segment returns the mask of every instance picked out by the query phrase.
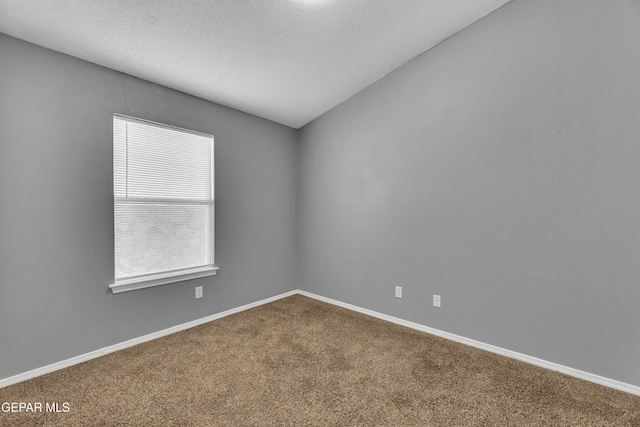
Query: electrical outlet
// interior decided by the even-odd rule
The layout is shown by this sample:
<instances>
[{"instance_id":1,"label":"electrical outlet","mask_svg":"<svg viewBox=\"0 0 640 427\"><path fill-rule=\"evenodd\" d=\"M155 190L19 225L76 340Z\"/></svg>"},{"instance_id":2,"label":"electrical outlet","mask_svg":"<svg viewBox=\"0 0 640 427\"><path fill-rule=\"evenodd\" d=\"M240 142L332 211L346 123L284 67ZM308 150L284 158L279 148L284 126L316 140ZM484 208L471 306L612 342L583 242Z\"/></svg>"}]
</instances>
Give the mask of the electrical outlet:
<instances>
[{"instance_id":1,"label":"electrical outlet","mask_svg":"<svg viewBox=\"0 0 640 427\"><path fill-rule=\"evenodd\" d=\"M203 287L201 286L199 286L195 288L195 298L198 299L203 297Z\"/></svg>"},{"instance_id":2,"label":"electrical outlet","mask_svg":"<svg viewBox=\"0 0 640 427\"><path fill-rule=\"evenodd\" d=\"M398 298L402 298L402 287L400 286L395 286L395 297Z\"/></svg>"},{"instance_id":3,"label":"electrical outlet","mask_svg":"<svg viewBox=\"0 0 640 427\"><path fill-rule=\"evenodd\" d=\"M433 306L437 307L441 307L441 296L439 295L435 295L434 293L433 298Z\"/></svg>"}]
</instances>

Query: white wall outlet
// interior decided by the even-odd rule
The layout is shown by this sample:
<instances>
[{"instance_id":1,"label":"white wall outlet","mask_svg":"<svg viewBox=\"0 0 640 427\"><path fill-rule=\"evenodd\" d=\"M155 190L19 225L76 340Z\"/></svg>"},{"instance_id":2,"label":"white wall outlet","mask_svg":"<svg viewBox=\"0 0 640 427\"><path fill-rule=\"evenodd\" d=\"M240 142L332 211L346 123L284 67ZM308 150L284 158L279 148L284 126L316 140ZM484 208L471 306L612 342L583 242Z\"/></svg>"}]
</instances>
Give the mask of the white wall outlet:
<instances>
[{"instance_id":1,"label":"white wall outlet","mask_svg":"<svg viewBox=\"0 0 640 427\"><path fill-rule=\"evenodd\" d=\"M441 296L439 295L435 295L434 293L433 298L433 306L437 307L441 307Z\"/></svg>"},{"instance_id":2,"label":"white wall outlet","mask_svg":"<svg viewBox=\"0 0 640 427\"><path fill-rule=\"evenodd\" d=\"M203 287L201 286L197 286L199 287L195 287L195 298L198 299L203 297Z\"/></svg>"},{"instance_id":3,"label":"white wall outlet","mask_svg":"<svg viewBox=\"0 0 640 427\"><path fill-rule=\"evenodd\" d=\"M398 298L402 298L402 287L400 286L395 286L395 297Z\"/></svg>"}]
</instances>

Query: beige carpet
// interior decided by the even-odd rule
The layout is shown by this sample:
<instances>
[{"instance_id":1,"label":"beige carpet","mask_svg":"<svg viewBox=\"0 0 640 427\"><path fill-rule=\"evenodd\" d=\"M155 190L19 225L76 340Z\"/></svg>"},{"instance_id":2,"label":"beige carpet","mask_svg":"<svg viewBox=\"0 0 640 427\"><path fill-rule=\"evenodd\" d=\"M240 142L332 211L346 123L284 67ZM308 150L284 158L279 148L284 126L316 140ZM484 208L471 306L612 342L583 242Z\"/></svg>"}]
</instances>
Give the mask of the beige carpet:
<instances>
[{"instance_id":1,"label":"beige carpet","mask_svg":"<svg viewBox=\"0 0 640 427\"><path fill-rule=\"evenodd\" d=\"M426 334L297 295L15 385L0 389L0 402L43 402L43 413L0 413L0 425L90 426L94 425L259 426L289 425L470 426L640 426L640 397L627 394ZM46 413L44 404L53 402L69 404L69 412Z\"/></svg>"}]
</instances>

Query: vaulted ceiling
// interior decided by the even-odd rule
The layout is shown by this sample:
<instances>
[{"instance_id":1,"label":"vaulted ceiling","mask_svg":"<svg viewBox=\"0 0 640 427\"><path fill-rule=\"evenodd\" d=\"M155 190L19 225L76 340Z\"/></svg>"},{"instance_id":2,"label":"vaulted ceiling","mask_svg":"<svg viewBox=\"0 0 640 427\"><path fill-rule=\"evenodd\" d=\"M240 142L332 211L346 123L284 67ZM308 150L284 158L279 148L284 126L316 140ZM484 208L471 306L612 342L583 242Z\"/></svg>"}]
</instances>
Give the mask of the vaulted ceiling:
<instances>
[{"instance_id":1,"label":"vaulted ceiling","mask_svg":"<svg viewBox=\"0 0 640 427\"><path fill-rule=\"evenodd\" d=\"M302 126L413 58L490 13L510 0L83 0L1 0L0 5L0 32L61 52L295 128Z\"/></svg>"}]
</instances>

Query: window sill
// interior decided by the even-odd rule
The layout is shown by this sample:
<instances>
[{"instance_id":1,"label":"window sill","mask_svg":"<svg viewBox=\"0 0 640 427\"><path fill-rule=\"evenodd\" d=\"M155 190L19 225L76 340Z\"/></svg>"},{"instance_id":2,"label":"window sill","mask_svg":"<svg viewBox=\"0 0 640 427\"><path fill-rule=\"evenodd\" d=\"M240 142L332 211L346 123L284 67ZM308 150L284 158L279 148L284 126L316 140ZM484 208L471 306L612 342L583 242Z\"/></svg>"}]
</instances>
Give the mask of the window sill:
<instances>
[{"instance_id":1,"label":"window sill","mask_svg":"<svg viewBox=\"0 0 640 427\"><path fill-rule=\"evenodd\" d=\"M178 272L148 276L141 278L136 278L117 281L109 286L114 294L124 292L177 282L209 276L216 275L219 268L217 267L202 267L200 268Z\"/></svg>"}]
</instances>

